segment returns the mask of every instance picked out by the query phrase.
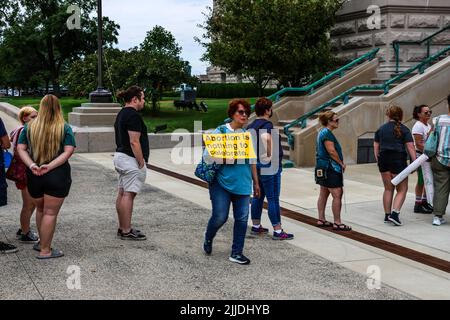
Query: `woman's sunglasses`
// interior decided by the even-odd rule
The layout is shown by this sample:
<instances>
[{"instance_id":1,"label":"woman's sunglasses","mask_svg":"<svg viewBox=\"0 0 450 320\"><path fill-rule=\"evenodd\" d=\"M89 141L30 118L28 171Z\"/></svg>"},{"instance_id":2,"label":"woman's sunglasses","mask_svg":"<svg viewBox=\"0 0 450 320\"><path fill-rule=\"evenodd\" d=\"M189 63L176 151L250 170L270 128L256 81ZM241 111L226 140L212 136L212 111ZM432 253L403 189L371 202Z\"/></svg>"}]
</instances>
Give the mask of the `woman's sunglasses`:
<instances>
[{"instance_id":1,"label":"woman's sunglasses","mask_svg":"<svg viewBox=\"0 0 450 320\"><path fill-rule=\"evenodd\" d=\"M249 116L245 110L238 110L237 113L242 116L247 116L248 117Z\"/></svg>"},{"instance_id":2,"label":"woman's sunglasses","mask_svg":"<svg viewBox=\"0 0 450 320\"><path fill-rule=\"evenodd\" d=\"M334 122L339 123L340 119L334 119L336 120L331 120Z\"/></svg>"},{"instance_id":3,"label":"woman's sunglasses","mask_svg":"<svg viewBox=\"0 0 450 320\"><path fill-rule=\"evenodd\" d=\"M432 111L431 110L423 113L426 115L432 115Z\"/></svg>"}]
</instances>

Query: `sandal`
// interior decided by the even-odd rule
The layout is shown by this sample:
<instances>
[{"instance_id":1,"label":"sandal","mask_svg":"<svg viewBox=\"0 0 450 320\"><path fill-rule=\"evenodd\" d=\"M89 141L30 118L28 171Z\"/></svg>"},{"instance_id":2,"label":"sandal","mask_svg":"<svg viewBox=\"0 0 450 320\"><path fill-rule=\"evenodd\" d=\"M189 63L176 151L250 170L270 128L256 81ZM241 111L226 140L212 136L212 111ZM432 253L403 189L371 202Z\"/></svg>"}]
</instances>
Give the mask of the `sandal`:
<instances>
[{"instance_id":1,"label":"sandal","mask_svg":"<svg viewBox=\"0 0 450 320\"><path fill-rule=\"evenodd\" d=\"M327 221L323 220L320 220L319 218L317 225L317 227L321 228L332 227L333 225L333 224Z\"/></svg>"},{"instance_id":2,"label":"sandal","mask_svg":"<svg viewBox=\"0 0 450 320\"><path fill-rule=\"evenodd\" d=\"M63 252L56 249L51 249L51 255L49 256L37 256L36 258L40 260L46 260L50 259L59 258L64 256Z\"/></svg>"},{"instance_id":3,"label":"sandal","mask_svg":"<svg viewBox=\"0 0 450 320\"><path fill-rule=\"evenodd\" d=\"M338 224L334 223L333 226L333 230L338 231L351 231L352 229L351 227L344 224Z\"/></svg>"}]
</instances>

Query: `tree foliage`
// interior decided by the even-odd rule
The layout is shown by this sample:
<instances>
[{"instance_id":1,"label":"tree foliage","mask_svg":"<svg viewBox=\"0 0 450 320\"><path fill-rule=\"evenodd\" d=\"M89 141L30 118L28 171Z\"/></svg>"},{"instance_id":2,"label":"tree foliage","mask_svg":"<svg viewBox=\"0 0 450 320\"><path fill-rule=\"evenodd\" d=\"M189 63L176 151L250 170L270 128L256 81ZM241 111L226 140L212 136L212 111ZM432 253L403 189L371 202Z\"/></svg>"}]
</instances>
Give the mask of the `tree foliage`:
<instances>
[{"instance_id":1,"label":"tree foliage","mask_svg":"<svg viewBox=\"0 0 450 320\"><path fill-rule=\"evenodd\" d=\"M59 92L61 74L67 69L68 64L86 55L96 52L97 48L97 19L91 17L96 10L96 0L79 1L63 0L2 0L9 14L0 16L3 26L1 35L0 50L1 57L0 66L2 71L4 66L18 66L17 72L1 76L14 81L15 86L22 86L27 83L31 74L41 75L46 82L51 82L55 89L55 93ZM70 4L77 4L81 9L81 30L71 30L67 28L66 22L70 15L66 11ZM117 42L119 26L105 16L104 21L104 45L109 46ZM28 71L23 73L21 69Z\"/></svg>"},{"instance_id":2,"label":"tree foliage","mask_svg":"<svg viewBox=\"0 0 450 320\"><path fill-rule=\"evenodd\" d=\"M231 74L243 75L249 78L262 90L270 79L276 79L286 86L298 86L309 79L311 75L329 68L333 63L333 57L331 53L328 32L334 24L336 11L341 7L344 0L217 0L215 9L210 8L206 15L206 22L200 26L205 32L202 39L195 39L206 48L204 60L224 69Z\"/></svg>"}]
</instances>

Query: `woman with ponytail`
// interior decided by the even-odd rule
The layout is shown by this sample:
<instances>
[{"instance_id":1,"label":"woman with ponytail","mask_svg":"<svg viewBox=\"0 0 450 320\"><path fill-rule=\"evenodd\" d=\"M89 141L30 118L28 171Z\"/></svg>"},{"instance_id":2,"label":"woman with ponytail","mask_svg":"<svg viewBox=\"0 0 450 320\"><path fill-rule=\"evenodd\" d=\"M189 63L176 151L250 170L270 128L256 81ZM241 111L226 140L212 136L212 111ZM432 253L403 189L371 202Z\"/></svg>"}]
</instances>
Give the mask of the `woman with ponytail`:
<instances>
[{"instance_id":1,"label":"woman with ponytail","mask_svg":"<svg viewBox=\"0 0 450 320\"><path fill-rule=\"evenodd\" d=\"M401 209L405 201L408 189L408 179L406 179L396 187L391 183L392 179L404 170L408 166L407 161L407 154L409 154L412 162L416 160L416 155L413 137L409 129L402 124L403 116L403 110L397 106L390 106L385 114L388 118L388 122L382 126L375 134L374 151L385 190L383 196L383 202L385 213L385 223L392 223L396 226L401 226L402 224L399 218ZM396 189L397 193L394 199L394 193Z\"/></svg>"},{"instance_id":2,"label":"woman with ponytail","mask_svg":"<svg viewBox=\"0 0 450 320\"><path fill-rule=\"evenodd\" d=\"M74 135L71 128L64 120L60 103L57 97L52 95L46 95L41 101L37 118L25 125L19 137L17 149L20 157L27 167L27 185L29 193L36 207L36 220L40 241L32 248L40 253L37 259L46 259L63 257L63 253L51 246L56 225L57 217L65 199L69 193L71 185L71 169L68 161L76 148Z\"/></svg>"}]
</instances>

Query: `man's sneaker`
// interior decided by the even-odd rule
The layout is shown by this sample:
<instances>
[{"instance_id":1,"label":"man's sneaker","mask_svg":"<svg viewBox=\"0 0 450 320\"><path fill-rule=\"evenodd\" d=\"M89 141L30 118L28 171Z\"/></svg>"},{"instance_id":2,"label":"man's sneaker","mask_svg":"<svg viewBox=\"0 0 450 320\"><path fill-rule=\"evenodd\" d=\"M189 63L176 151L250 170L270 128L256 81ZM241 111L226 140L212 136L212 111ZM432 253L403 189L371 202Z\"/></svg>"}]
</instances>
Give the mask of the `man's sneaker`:
<instances>
[{"instance_id":1,"label":"man's sneaker","mask_svg":"<svg viewBox=\"0 0 450 320\"><path fill-rule=\"evenodd\" d=\"M414 209L414 213L429 214L430 214L434 211L425 206L425 205L421 203L422 204L415 204Z\"/></svg>"},{"instance_id":2,"label":"man's sneaker","mask_svg":"<svg viewBox=\"0 0 450 320\"><path fill-rule=\"evenodd\" d=\"M242 265L246 265L250 264L250 260L246 257L244 255L240 254L241 255L234 255L230 256L229 260L232 262L237 263Z\"/></svg>"},{"instance_id":3,"label":"man's sneaker","mask_svg":"<svg viewBox=\"0 0 450 320\"><path fill-rule=\"evenodd\" d=\"M212 240L205 240L203 246L204 251L206 255L211 255L212 251Z\"/></svg>"},{"instance_id":4,"label":"man's sneaker","mask_svg":"<svg viewBox=\"0 0 450 320\"><path fill-rule=\"evenodd\" d=\"M445 219L441 217L435 216L433 220L433 223L431 223L435 226L440 226L444 224L446 224L446 220Z\"/></svg>"},{"instance_id":5,"label":"man's sneaker","mask_svg":"<svg viewBox=\"0 0 450 320\"><path fill-rule=\"evenodd\" d=\"M119 228L117 232L117 236L120 237L121 237L122 233L122 230ZM135 229L135 232L139 234L141 234L143 233L139 230Z\"/></svg>"},{"instance_id":6,"label":"man's sneaker","mask_svg":"<svg viewBox=\"0 0 450 320\"><path fill-rule=\"evenodd\" d=\"M399 219L399 214L395 212L391 212L393 213L390 215L388 219L392 222L397 226L401 226L403 225Z\"/></svg>"},{"instance_id":7,"label":"man's sneaker","mask_svg":"<svg viewBox=\"0 0 450 320\"><path fill-rule=\"evenodd\" d=\"M21 235L18 239L20 242L25 243L36 243L39 239L39 237L34 232L30 231L26 234L21 234Z\"/></svg>"},{"instance_id":8,"label":"man's sneaker","mask_svg":"<svg viewBox=\"0 0 450 320\"><path fill-rule=\"evenodd\" d=\"M257 235L266 234L270 231L267 229L262 227L262 226L261 224L259 228L253 227L251 229L251 233Z\"/></svg>"},{"instance_id":9,"label":"man's sneaker","mask_svg":"<svg viewBox=\"0 0 450 320\"><path fill-rule=\"evenodd\" d=\"M22 234L22 229L19 229L16 233L16 239L19 240L21 238Z\"/></svg>"},{"instance_id":10,"label":"man's sneaker","mask_svg":"<svg viewBox=\"0 0 450 320\"><path fill-rule=\"evenodd\" d=\"M13 245L1 242L0 243L0 254L10 254L18 252L18 249L14 246Z\"/></svg>"},{"instance_id":11,"label":"man's sneaker","mask_svg":"<svg viewBox=\"0 0 450 320\"><path fill-rule=\"evenodd\" d=\"M281 233L274 232L273 235L272 239L275 240L291 240L295 237L294 236L293 234L289 234L285 232L284 233L284 229Z\"/></svg>"},{"instance_id":12,"label":"man's sneaker","mask_svg":"<svg viewBox=\"0 0 450 320\"><path fill-rule=\"evenodd\" d=\"M121 232L120 239L125 240L140 241L147 240L147 239L145 235L141 233L138 233L137 230L133 229L130 229L132 230L128 233L125 233Z\"/></svg>"}]
</instances>

